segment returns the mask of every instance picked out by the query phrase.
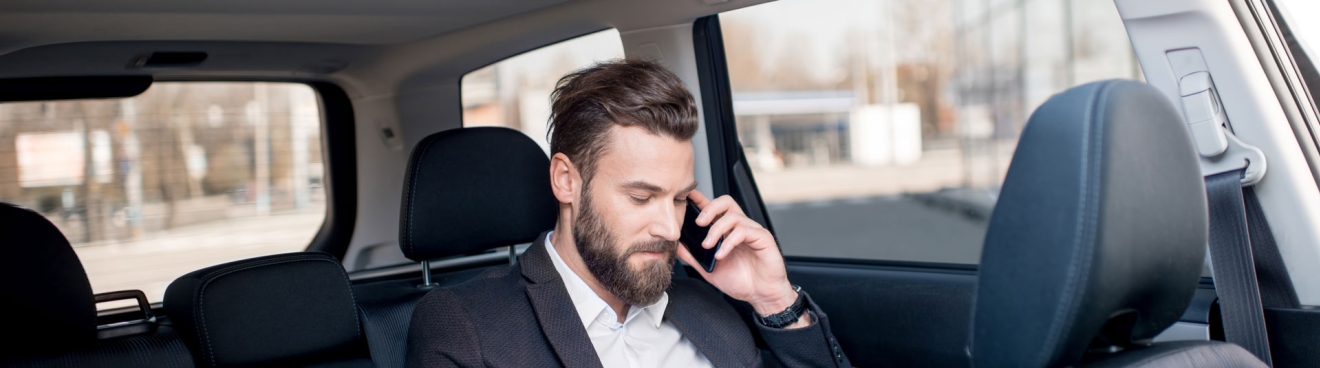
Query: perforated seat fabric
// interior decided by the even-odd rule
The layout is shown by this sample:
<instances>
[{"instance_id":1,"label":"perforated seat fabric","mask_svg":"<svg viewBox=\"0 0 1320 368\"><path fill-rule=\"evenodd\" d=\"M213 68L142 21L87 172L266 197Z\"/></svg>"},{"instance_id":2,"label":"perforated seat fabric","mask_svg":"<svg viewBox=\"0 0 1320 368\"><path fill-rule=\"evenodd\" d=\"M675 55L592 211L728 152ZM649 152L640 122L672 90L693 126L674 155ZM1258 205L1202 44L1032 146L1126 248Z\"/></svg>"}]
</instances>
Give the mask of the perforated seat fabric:
<instances>
[{"instance_id":1,"label":"perforated seat fabric","mask_svg":"<svg viewBox=\"0 0 1320 368\"><path fill-rule=\"evenodd\" d=\"M159 326L154 334L131 336L99 341L91 345L70 350L40 354L35 356L0 358L0 366L14 368L62 368L67 367L96 368L145 367L193 367L192 357L175 330L165 326Z\"/></svg>"},{"instance_id":2,"label":"perforated seat fabric","mask_svg":"<svg viewBox=\"0 0 1320 368\"><path fill-rule=\"evenodd\" d=\"M278 366L372 366L363 339L357 307L347 276L338 260L327 254L315 252L299 252L260 257L223 264L188 273L169 284L165 296L165 309L184 340L193 351L199 366L220 367L263 365Z\"/></svg>"},{"instance_id":3,"label":"perforated seat fabric","mask_svg":"<svg viewBox=\"0 0 1320 368\"><path fill-rule=\"evenodd\" d=\"M1 331L5 335L0 347L0 367L193 367L192 360L188 350L172 329L161 325L153 333L100 340L96 339L96 306L88 278L76 254L67 240L52 223L36 212L0 202L0 230L8 239L0 249L0 292L6 297L0 305L0 315L8 316Z\"/></svg>"},{"instance_id":4,"label":"perforated seat fabric","mask_svg":"<svg viewBox=\"0 0 1320 368\"><path fill-rule=\"evenodd\" d=\"M1020 138L987 231L979 272L973 320L972 357L975 366L1047 367L1076 365L1084 360L1095 365L1145 362L1145 357L1187 355L1226 364L1255 359L1232 345L1203 342L1164 347L1149 341L1184 314L1199 280L1209 230L1205 191L1195 150L1180 114L1161 92L1143 83L1116 80L1097 82L1072 88L1047 100L1031 117ZM1086 354L1090 351L1107 351L1109 346L1123 348L1120 354Z\"/></svg>"},{"instance_id":5,"label":"perforated seat fabric","mask_svg":"<svg viewBox=\"0 0 1320 368\"><path fill-rule=\"evenodd\" d=\"M1082 365L1087 368L1255 368L1263 368L1268 367L1248 351L1237 345L1215 341L1177 341L1157 344L1119 354L1115 354Z\"/></svg>"}]
</instances>

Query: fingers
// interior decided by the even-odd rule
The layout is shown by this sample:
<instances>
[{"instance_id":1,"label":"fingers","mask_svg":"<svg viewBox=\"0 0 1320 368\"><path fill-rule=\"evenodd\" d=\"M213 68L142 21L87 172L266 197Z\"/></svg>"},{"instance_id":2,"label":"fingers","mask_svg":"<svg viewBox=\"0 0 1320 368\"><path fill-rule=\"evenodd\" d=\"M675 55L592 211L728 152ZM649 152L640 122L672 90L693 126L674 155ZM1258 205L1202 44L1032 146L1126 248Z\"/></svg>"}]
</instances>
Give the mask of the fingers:
<instances>
[{"instance_id":1,"label":"fingers","mask_svg":"<svg viewBox=\"0 0 1320 368\"><path fill-rule=\"evenodd\" d=\"M706 203L704 207L698 207L702 209L700 216L697 217L696 222L697 226L706 226L712 222L715 218L723 217L727 214L735 214L739 217L745 217L741 209L733 199L728 194L717 198Z\"/></svg>"},{"instance_id":2,"label":"fingers","mask_svg":"<svg viewBox=\"0 0 1320 368\"><path fill-rule=\"evenodd\" d=\"M705 207L710 201L704 194L699 191L694 189L688 193L688 200L693 202L698 208L704 211Z\"/></svg>"},{"instance_id":3,"label":"fingers","mask_svg":"<svg viewBox=\"0 0 1320 368\"><path fill-rule=\"evenodd\" d=\"M701 245L703 248L710 249L714 246L719 239L724 237L736 227L739 223L740 218L732 215L727 217L722 217L717 220L709 227L706 239L704 239ZM698 225L701 225L700 217L697 221Z\"/></svg>"},{"instance_id":4,"label":"fingers","mask_svg":"<svg viewBox=\"0 0 1320 368\"><path fill-rule=\"evenodd\" d=\"M743 228L736 228L725 238L722 247L717 252L715 256L716 260L723 260L734 248L746 243L747 231Z\"/></svg>"}]
</instances>

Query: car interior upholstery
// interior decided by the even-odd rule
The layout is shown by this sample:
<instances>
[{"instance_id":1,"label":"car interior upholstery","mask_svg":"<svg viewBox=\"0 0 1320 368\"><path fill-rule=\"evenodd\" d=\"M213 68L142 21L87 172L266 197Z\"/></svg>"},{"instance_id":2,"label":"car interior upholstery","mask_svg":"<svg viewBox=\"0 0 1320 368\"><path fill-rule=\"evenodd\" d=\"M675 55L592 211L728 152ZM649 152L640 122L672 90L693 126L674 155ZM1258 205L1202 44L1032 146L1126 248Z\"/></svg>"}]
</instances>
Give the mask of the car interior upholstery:
<instances>
[{"instance_id":1,"label":"car interior upholstery","mask_svg":"<svg viewBox=\"0 0 1320 368\"><path fill-rule=\"evenodd\" d=\"M447 130L425 138L415 147L407 171L399 230L400 246L407 258L419 261L480 252L496 247L530 242L540 233L552 228L558 215L558 204L550 191L549 160L539 146L523 133L503 127L478 127ZM443 228L433 224L447 224Z\"/></svg>"},{"instance_id":2,"label":"car interior upholstery","mask_svg":"<svg viewBox=\"0 0 1320 368\"><path fill-rule=\"evenodd\" d=\"M193 352L199 367L226 367L264 365L275 366L302 366L373 367L367 352L357 306L347 275L335 257L320 252L299 252L260 257L217 265L185 274L170 284L165 293L165 309Z\"/></svg>"},{"instance_id":3,"label":"car interior upholstery","mask_svg":"<svg viewBox=\"0 0 1320 368\"><path fill-rule=\"evenodd\" d=\"M506 59L583 35L613 30L627 57L652 57L680 76L702 106L702 129L693 142L700 191L733 196L773 234L768 205L821 206L827 201L763 202L747 156L758 148L739 143L746 116L735 114L733 93L759 94L731 87L719 27L719 15L771 0L528 0L363 2L343 0L238 0L222 3L134 0L100 3L81 0L0 1L0 102L105 99L139 95L154 83L223 82L300 84L314 89L320 111L320 161L312 161L328 210L312 240L292 248L308 250L239 260L196 270L174 279L158 304L141 297L138 308L106 308L87 274L95 266L54 215L0 202L0 230L9 237L0 246L0 315L6 316L0 367L405 367L416 304L431 291L465 283L513 265L528 243L555 225L559 209L551 191L543 139L504 127L464 127L463 77ZM1028 107L1016 106L1011 120L986 110L934 108L927 115L960 127L939 143L963 149L967 119L1023 128L991 215L981 223L985 245L963 263L800 255L785 256L788 276L829 313L842 353L856 366L1025 367L1267 367L1243 347L1225 342L1212 278L1205 272L1208 219L1203 166L1176 101L1179 81L1164 75L1166 47L1137 42L1143 28L1182 48L1195 43L1156 26L1184 27L1197 21L1248 22L1181 7L1188 3L1224 7L1256 0L1186 1L1156 13L1139 0L1115 0L1129 7L1115 27L1132 29L1133 71L1144 82L1109 80L1081 85L1052 96L1021 124ZM1216 107L1233 113L1242 139L1261 146L1272 161L1258 204L1274 211L1262 236L1278 237L1282 254L1318 259L1311 230L1314 183L1320 169L1291 144L1307 137L1264 127L1277 96L1258 96L1264 76L1230 74L1267 56L1199 43L1204 50L1243 54L1209 59L1225 103ZM1297 357L1272 361L1316 364L1320 309L1304 302L1284 307L1266 305L1271 348ZM161 51L200 54L207 60L194 65L134 66ZM972 89L980 66L955 57L947 69L958 88ZM1025 87L1009 89L1021 95L1037 76L992 64L988 81L1001 88L1014 72ZM906 188L879 196L829 199L842 203L907 199L918 194ZM994 172L1010 147L996 135L979 148L994 154ZM1309 262L1283 272L1303 293ZM695 270L679 263L673 277L705 282ZM869 68L874 55L859 53L845 68ZM1192 323L1192 332L1163 341L1156 336ZM881 80L862 77L859 88L881 94ZM1058 50L1074 49L1067 59L1090 49L1069 39ZM1066 66L1067 80L1097 80ZM983 45L991 62L1007 47ZM1204 33L1250 46L1236 31L1231 35ZM892 59L894 73L919 73ZM522 107L500 106L501 114L520 114ZM987 106L1004 101L989 88ZM883 248L890 239L881 238L863 245ZM1032 97L1036 104L1063 86ZM747 305L736 305L751 328ZM873 43L870 34L847 43ZM1001 28L986 15L985 29ZM111 165L121 165L117 147Z\"/></svg>"},{"instance_id":4,"label":"car interior upholstery","mask_svg":"<svg viewBox=\"0 0 1320 368\"><path fill-rule=\"evenodd\" d=\"M553 227L558 209L549 188L549 161L543 151L529 137L512 129L495 127L453 129L434 134L422 140L414 150L409 162L399 223L399 243L405 255L418 262L477 253L493 248L528 243L542 232ZM450 273L440 277L426 277L424 281L402 280L371 283L357 286L372 354L379 367L403 367L407 344L408 329L416 303L431 289L456 284L476 276L481 268L465 272Z\"/></svg>"},{"instance_id":5,"label":"car interior upholstery","mask_svg":"<svg viewBox=\"0 0 1320 368\"><path fill-rule=\"evenodd\" d=\"M1116 80L1088 83L1056 95L1037 109L1026 125L990 223L979 272L971 342L972 363L977 366L1139 366L1228 367L1265 366L1237 345L1211 341L1150 345L1153 338L1183 315L1196 288L1204 259L1208 225L1204 184L1198 170L1190 136L1176 109L1154 88L1142 83Z\"/></svg>"},{"instance_id":6,"label":"car interior upholstery","mask_svg":"<svg viewBox=\"0 0 1320 368\"><path fill-rule=\"evenodd\" d=\"M143 333L103 339L98 338L97 309L91 286L83 267L69 242L51 222L36 212L0 202L0 230L10 238L0 248L0 290L6 301L0 304L0 312L17 317L5 323L6 342L0 345L0 366L13 367L118 367L141 366L168 367L193 367L192 359L182 340L169 326L157 326Z\"/></svg>"}]
</instances>

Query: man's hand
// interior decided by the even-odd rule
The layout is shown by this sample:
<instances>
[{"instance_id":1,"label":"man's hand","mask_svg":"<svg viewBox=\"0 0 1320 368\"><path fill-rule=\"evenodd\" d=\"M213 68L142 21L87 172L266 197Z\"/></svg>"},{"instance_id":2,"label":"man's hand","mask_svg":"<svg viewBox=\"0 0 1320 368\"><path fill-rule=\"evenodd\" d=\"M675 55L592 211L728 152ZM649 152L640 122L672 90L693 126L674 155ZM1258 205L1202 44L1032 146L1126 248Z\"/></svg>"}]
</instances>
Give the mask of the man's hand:
<instances>
[{"instance_id":1,"label":"man's hand","mask_svg":"<svg viewBox=\"0 0 1320 368\"><path fill-rule=\"evenodd\" d=\"M734 200L728 194L709 201L700 191L692 190L687 198L702 210L695 223L700 226L709 226L708 237L700 246L711 249L720 238L724 238L723 244L715 256L717 260L714 272L708 273L699 266L695 259L685 247L679 247L678 252L679 257L694 268L711 284L731 297L751 304L757 314L765 316L782 312L795 302L797 295L787 278L785 264L772 234L758 223L748 218ZM810 324L809 315L805 314L798 321L786 328L800 328Z\"/></svg>"}]
</instances>

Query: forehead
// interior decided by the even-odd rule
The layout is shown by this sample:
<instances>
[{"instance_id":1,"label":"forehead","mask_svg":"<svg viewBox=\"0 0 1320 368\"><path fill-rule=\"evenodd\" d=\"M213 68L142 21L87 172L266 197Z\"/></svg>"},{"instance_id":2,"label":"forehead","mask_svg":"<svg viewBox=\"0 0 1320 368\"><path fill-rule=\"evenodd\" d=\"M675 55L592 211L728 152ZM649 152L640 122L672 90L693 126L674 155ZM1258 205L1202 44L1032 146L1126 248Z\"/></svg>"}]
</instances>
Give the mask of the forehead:
<instances>
[{"instance_id":1,"label":"forehead","mask_svg":"<svg viewBox=\"0 0 1320 368\"><path fill-rule=\"evenodd\" d=\"M670 191L687 185L693 181L694 152L690 140L684 140L653 134L640 127L627 127L615 125L611 128L605 152L597 161L596 173L597 179L608 176L610 180L620 182L640 180L664 186Z\"/></svg>"}]
</instances>

